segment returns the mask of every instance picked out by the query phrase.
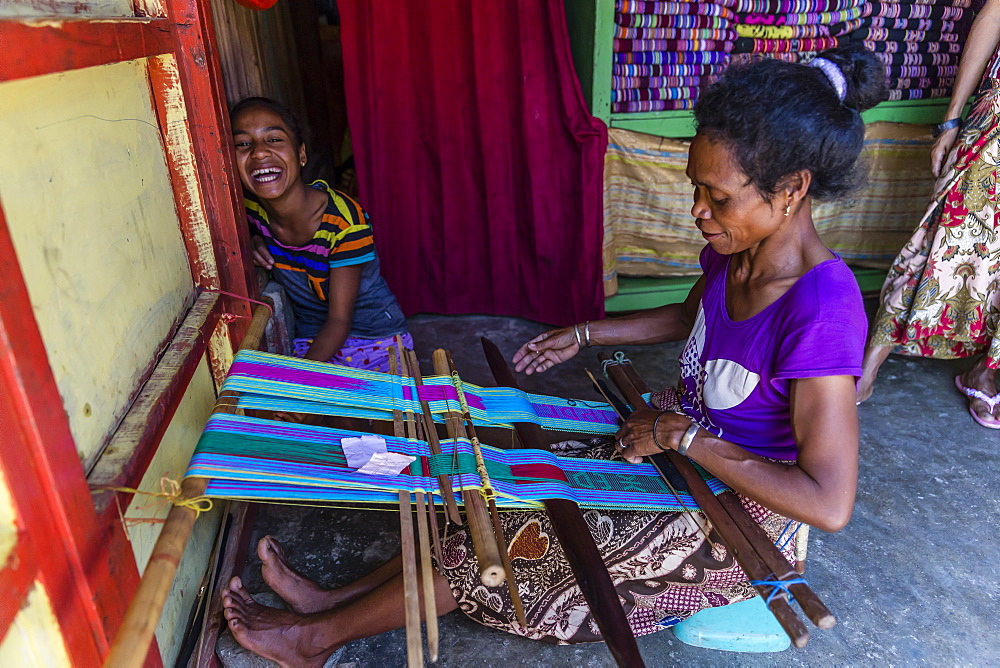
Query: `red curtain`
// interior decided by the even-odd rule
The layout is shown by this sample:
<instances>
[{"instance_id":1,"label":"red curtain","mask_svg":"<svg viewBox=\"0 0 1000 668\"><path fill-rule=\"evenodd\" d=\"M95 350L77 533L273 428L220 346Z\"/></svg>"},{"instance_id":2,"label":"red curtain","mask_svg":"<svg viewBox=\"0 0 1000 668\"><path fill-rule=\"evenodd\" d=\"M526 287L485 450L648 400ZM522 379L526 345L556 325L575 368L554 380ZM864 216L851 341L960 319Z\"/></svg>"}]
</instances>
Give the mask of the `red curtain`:
<instances>
[{"instance_id":1,"label":"red curtain","mask_svg":"<svg viewBox=\"0 0 1000 668\"><path fill-rule=\"evenodd\" d=\"M607 138L605 125L588 112L573 68L562 0L339 0L348 111L362 204L371 214L384 274L406 313L479 313L518 316L561 325L602 317L602 167Z\"/></svg>"}]
</instances>

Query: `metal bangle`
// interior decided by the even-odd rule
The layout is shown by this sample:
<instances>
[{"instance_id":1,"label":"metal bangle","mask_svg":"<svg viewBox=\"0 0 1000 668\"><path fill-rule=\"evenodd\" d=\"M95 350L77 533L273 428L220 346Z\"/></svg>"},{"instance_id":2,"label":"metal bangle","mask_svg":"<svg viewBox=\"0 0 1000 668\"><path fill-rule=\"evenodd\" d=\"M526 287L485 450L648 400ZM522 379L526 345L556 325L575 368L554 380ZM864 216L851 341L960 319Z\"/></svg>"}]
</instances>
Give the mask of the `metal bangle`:
<instances>
[{"instance_id":1,"label":"metal bangle","mask_svg":"<svg viewBox=\"0 0 1000 668\"><path fill-rule=\"evenodd\" d=\"M578 327L580 326L576 323L574 326L574 331L576 339L577 344L580 348L585 347L580 333Z\"/></svg>"},{"instance_id":2,"label":"metal bangle","mask_svg":"<svg viewBox=\"0 0 1000 668\"><path fill-rule=\"evenodd\" d=\"M669 411L661 411L657 416L654 421L653 428L653 439L654 443L660 450L665 452L669 450L669 449L660 444L657 438L657 432L658 422L661 417Z\"/></svg>"},{"instance_id":3,"label":"metal bangle","mask_svg":"<svg viewBox=\"0 0 1000 668\"><path fill-rule=\"evenodd\" d=\"M585 343L586 347L590 347L592 345L591 341L590 332L590 321L587 321L585 325Z\"/></svg>"},{"instance_id":4,"label":"metal bangle","mask_svg":"<svg viewBox=\"0 0 1000 668\"><path fill-rule=\"evenodd\" d=\"M677 450L678 454L682 455L686 455L687 452L697 434L700 429L700 424L693 422L687 429L681 438Z\"/></svg>"}]
</instances>

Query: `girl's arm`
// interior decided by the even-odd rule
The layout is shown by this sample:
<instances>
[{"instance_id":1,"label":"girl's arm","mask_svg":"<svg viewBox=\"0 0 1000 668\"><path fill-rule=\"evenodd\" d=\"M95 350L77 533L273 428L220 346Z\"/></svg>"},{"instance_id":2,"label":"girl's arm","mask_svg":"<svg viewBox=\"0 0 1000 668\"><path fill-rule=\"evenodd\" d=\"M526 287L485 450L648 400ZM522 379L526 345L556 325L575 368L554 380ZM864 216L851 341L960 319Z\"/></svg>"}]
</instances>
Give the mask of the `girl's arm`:
<instances>
[{"instance_id":1,"label":"girl's arm","mask_svg":"<svg viewBox=\"0 0 1000 668\"><path fill-rule=\"evenodd\" d=\"M800 451L797 462L791 465L774 462L750 453L740 446L716 437L702 428L689 446L687 456L704 467L735 490L775 512L830 532L838 531L846 525L852 513L857 486L859 433L855 396L855 380L853 376L829 376L792 380L790 388L793 432ZM661 451L653 441L652 428L659 411L644 409L634 413L617 435L626 446L622 454L631 461L638 462L640 457ZM665 412L657 424L656 440L665 448L678 449L681 437L692 423L688 417Z\"/></svg>"},{"instance_id":2,"label":"girl's arm","mask_svg":"<svg viewBox=\"0 0 1000 668\"><path fill-rule=\"evenodd\" d=\"M328 286L328 312L326 320L307 352L304 358L319 361L328 361L342 348L349 334L353 318L354 305L358 295L363 265L359 264L331 268Z\"/></svg>"},{"instance_id":3,"label":"girl's arm","mask_svg":"<svg viewBox=\"0 0 1000 668\"><path fill-rule=\"evenodd\" d=\"M944 120L960 118L964 107L981 82L986 66L996 49L1000 35L1000 0L988 0L976 18L965 43L956 77L952 95ZM944 165L944 161L959 135L960 128L954 128L941 134L937 139L932 149L932 170L935 176L940 176Z\"/></svg>"},{"instance_id":4,"label":"girl's arm","mask_svg":"<svg viewBox=\"0 0 1000 668\"><path fill-rule=\"evenodd\" d=\"M683 303L667 305L617 318L589 322L589 345L653 344L681 340L689 335L694 324L705 283L705 276L700 276ZM534 338L522 346L513 357L516 370L530 374L544 371L575 356L580 350L579 342L586 344L586 323L572 327L550 330Z\"/></svg>"}]
</instances>

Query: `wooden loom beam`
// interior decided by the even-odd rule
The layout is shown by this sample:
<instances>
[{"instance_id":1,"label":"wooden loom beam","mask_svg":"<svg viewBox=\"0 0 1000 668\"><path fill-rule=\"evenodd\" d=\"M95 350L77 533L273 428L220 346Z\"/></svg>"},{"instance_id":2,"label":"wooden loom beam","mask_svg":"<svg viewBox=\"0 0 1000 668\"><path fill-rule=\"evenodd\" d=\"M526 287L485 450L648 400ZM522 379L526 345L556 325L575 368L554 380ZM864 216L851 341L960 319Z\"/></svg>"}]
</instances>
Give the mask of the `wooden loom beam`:
<instances>
[{"instance_id":1,"label":"wooden loom beam","mask_svg":"<svg viewBox=\"0 0 1000 668\"><path fill-rule=\"evenodd\" d=\"M190 507L174 505L169 512L154 547L136 592L130 604L113 643L105 666L126 668L143 664L189 537L199 513ZM251 322L239 349L256 348L260 345L271 310L269 306L257 306ZM182 482L182 499L192 499L204 496L209 481L205 478L191 477ZM214 412L235 413L238 409L234 404L222 402L236 394L225 392L220 395Z\"/></svg>"},{"instance_id":2,"label":"wooden loom beam","mask_svg":"<svg viewBox=\"0 0 1000 668\"><path fill-rule=\"evenodd\" d=\"M616 662L621 666L644 666L643 660L614 586L589 527L577 503L563 499L548 499L543 502L576 580L606 643ZM482 343L489 365L497 383L502 386L517 388L517 381L496 344L484 337ZM520 447L549 450L541 428L535 423L514 423Z\"/></svg>"}]
</instances>

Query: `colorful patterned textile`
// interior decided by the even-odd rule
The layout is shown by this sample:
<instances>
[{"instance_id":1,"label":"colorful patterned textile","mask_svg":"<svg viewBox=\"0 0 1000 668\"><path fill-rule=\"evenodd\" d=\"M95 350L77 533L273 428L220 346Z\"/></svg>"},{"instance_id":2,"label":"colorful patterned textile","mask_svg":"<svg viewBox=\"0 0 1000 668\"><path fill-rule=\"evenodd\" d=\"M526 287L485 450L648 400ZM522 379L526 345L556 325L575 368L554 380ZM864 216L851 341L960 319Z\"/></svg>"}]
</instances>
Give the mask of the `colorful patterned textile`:
<instances>
[{"instance_id":1,"label":"colorful patterned textile","mask_svg":"<svg viewBox=\"0 0 1000 668\"><path fill-rule=\"evenodd\" d=\"M897 30L869 27L861 30L857 39L861 39L864 44L875 43L887 41L900 42L921 42L925 41L948 42L957 42L959 36L955 34L949 34L936 31L902 30Z\"/></svg>"},{"instance_id":2,"label":"colorful patterned textile","mask_svg":"<svg viewBox=\"0 0 1000 668\"><path fill-rule=\"evenodd\" d=\"M634 39L638 40L657 39L681 39L698 40L702 39L721 40L734 40L737 36L736 31L728 28L683 28L679 27L661 28L640 28L617 26L615 36L619 39Z\"/></svg>"},{"instance_id":3,"label":"colorful patterned textile","mask_svg":"<svg viewBox=\"0 0 1000 668\"><path fill-rule=\"evenodd\" d=\"M393 337L378 339L369 339L358 337L348 337L339 351L330 359L329 363L361 369L377 371L385 373L389 372L389 356L388 348L397 345ZM307 338L298 338L293 340L293 353L295 357L303 358L312 344L313 339ZM404 347L413 349L413 342L411 333L407 332L401 335Z\"/></svg>"},{"instance_id":4,"label":"colorful patterned textile","mask_svg":"<svg viewBox=\"0 0 1000 668\"><path fill-rule=\"evenodd\" d=\"M871 0L864 5L860 16L902 18L925 18L949 20L957 21L962 18L965 9L954 6L926 5L908 4Z\"/></svg>"},{"instance_id":5,"label":"colorful patterned textile","mask_svg":"<svg viewBox=\"0 0 1000 668\"><path fill-rule=\"evenodd\" d=\"M875 54L884 64L891 66L958 66L961 54L937 53L918 53L914 54L904 53L891 53L881 52Z\"/></svg>"},{"instance_id":6,"label":"colorful patterned textile","mask_svg":"<svg viewBox=\"0 0 1000 668\"><path fill-rule=\"evenodd\" d=\"M942 359L966 357L986 352L986 364L992 368L1000 368L1000 238L1000 209L998 205L997 176L1000 154L1000 46L990 62L951 157L955 161L935 184L935 196L912 236L896 258L883 288L882 303L872 326L872 344L895 346L895 353Z\"/></svg>"},{"instance_id":7,"label":"colorful patterned textile","mask_svg":"<svg viewBox=\"0 0 1000 668\"><path fill-rule=\"evenodd\" d=\"M823 37L819 38L809 38L785 40L775 39L762 39L740 38L736 41L734 51L740 53L784 53L817 52L836 47L838 43L836 37Z\"/></svg>"},{"instance_id":8,"label":"colorful patterned textile","mask_svg":"<svg viewBox=\"0 0 1000 668\"><path fill-rule=\"evenodd\" d=\"M705 51L728 52L734 47L732 41L724 41L708 39L702 40L676 39L646 39L640 40L615 38L614 43L614 52L641 52L664 51L690 52Z\"/></svg>"},{"instance_id":9,"label":"colorful patterned textile","mask_svg":"<svg viewBox=\"0 0 1000 668\"><path fill-rule=\"evenodd\" d=\"M941 53L960 54L962 50L962 45L955 42L866 42L866 47L877 53L881 52L892 53ZM889 85L890 89L896 86Z\"/></svg>"},{"instance_id":10,"label":"colorful patterned textile","mask_svg":"<svg viewBox=\"0 0 1000 668\"><path fill-rule=\"evenodd\" d=\"M613 91L620 91L628 89L651 89L681 87L697 88L703 81L701 76L643 77L625 77L613 76ZM710 78L705 76L706 81Z\"/></svg>"},{"instance_id":11,"label":"colorful patterned textile","mask_svg":"<svg viewBox=\"0 0 1000 668\"><path fill-rule=\"evenodd\" d=\"M855 10L859 5L859 0L735 0L732 9L738 13L776 14L833 12L847 10Z\"/></svg>"},{"instance_id":12,"label":"colorful patterned textile","mask_svg":"<svg viewBox=\"0 0 1000 668\"><path fill-rule=\"evenodd\" d=\"M733 11L721 3L681 2L668 2L642 3L644 4L656 4L656 10L640 12L629 12L621 11L620 16L621 20L615 21L620 25L646 25L646 27L659 27L645 24L632 24L626 23L627 17L641 17L647 19L671 19L675 16L686 15L715 16L731 20L736 19ZM666 21L663 25L669 25L671 21ZM627 4L639 4L631 2Z\"/></svg>"},{"instance_id":13,"label":"colorful patterned textile","mask_svg":"<svg viewBox=\"0 0 1000 668\"><path fill-rule=\"evenodd\" d=\"M762 39L785 39L810 38L830 36L830 27L823 25L768 26L762 25L736 24L735 29L739 37Z\"/></svg>"},{"instance_id":14,"label":"colorful patterned textile","mask_svg":"<svg viewBox=\"0 0 1000 668\"><path fill-rule=\"evenodd\" d=\"M673 87L671 88L655 88L612 90L611 95L612 103L640 101L681 100L687 100L697 97L699 90L694 87Z\"/></svg>"},{"instance_id":15,"label":"colorful patterned textile","mask_svg":"<svg viewBox=\"0 0 1000 668\"><path fill-rule=\"evenodd\" d=\"M947 97L950 92L950 88L933 88L931 89L922 89L892 90L888 91L886 99L890 101L903 100L929 99Z\"/></svg>"},{"instance_id":16,"label":"colorful patterned textile","mask_svg":"<svg viewBox=\"0 0 1000 668\"><path fill-rule=\"evenodd\" d=\"M728 61L728 54L724 52L687 52L665 51L652 51L654 52L614 53L614 63L619 64L722 64Z\"/></svg>"},{"instance_id":17,"label":"colorful patterned textile","mask_svg":"<svg viewBox=\"0 0 1000 668\"><path fill-rule=\"evenodd\" d=\"M676 15L666 16L627 14L616 16L616 23L622 27L665 28L727 28L731 23L733 18L729 17L698 15Z\"/></svg>"},{"instance_id":18,"label":"colorful patterned textile","mask_svg":"<svg viewBox=\"0 0 1000 668\"><path fill-rule=\"evenodd\" d=\"M655 78L673 76L702 76L710 74L718 69L715 65L707 64L617 64L613 64L613 77L651 77Z\"/></svg>"},{"instance_id":19,"label":"colorful patterned textile","mask_svg":"<svg viewBox=\"0 0 1000 668\"><path fill-rule=\"evenodd\" d=\"M886 29L891 30L903 30L936 31L946 34L954 33L956 26L956 21L937 20L926 18L889 18L878 17L866 19L869 27Z\"/></svg>"},{"instance_id":20,"label":"colorful patterned textile","mask_svg":"<svg viewBox=\"0 0 1000 668\"><path fill-rule=\"evenodd\" d=\"M888 78L940 78L938 79L952 78L957 74L957 65L945 66L916 66L894 65L887 67Z\"/></svg>"},{"instance_id":21,"label":"colorful patterned textile","mask_svg":"<svg viewBox=\"0 0 1000 668\"><path fill-rule=\"evenodd\" d=\"M785 25L830 24L855 20L861 16L861 7L833 12L816 13L812 12L777 14L745 13L739 15L739 22L746 24L769 25L781 26Z\"/></svg>"},{"instance_id":22,"label":"colorful patterned textile","mask_svg":"<svg viewBox=\"0 0 1000 668\"><path fill-rule=\"evenodd\" d=\"M588 511L586 517L604 558L634 634L639 637L669 627L705 608L729 604L752 598L755 593L731 554L711 531L715 547L708 543L689 515L678 513L648 513L625 511ZM486 626L533 639L559 644L601 641L600 633L571 571L546 512L500 513L529 628L518 625L506 586L483 587L469 534L465 528L443 539L443 555L437 569L448 581L463 613ZM776 543L797 530L798 524L764 509L760 505L741 497L744 507ZM588 444L571 441L554 446L564 457L614 458L613 443L594 441ZM793 549L787 546L782 550L791 564L794 560ZM699 513L698 523L707 522Z\"/></svg>"},{"instance_id":23,"label":"colorful patterned textile","mask_svg":"<svg viewBox=\"0 0 1000 668\"><path fill-rule=\"evenodd\" d=\"M612 128L605 162L604 257L604 284L607 297L617 292L617 276L687 276L699 274L698 256L705 244L691 217L691 185L685 174L688 143ZM926 126L889 123L868 123L863 158L870 166L870 179L852 201L814 204L813 217L824 243L851 264L886 269L912 232L912 221L926 209L926 194L933 183L927 167L932 139Z\"/></svg>"},{"instance_id":24,"label":"colorful patterned textile","mask_svg":"<svg viewBox=\"0 0 1000 668\"><path fill-rule=\"evenodd\" d=\"M612 105L612 113L638 113L671 110L685 110L694 108L696 100L692 99L681 99L677 100L636 101L618 102Z\"/></svg>"},{"instance_id":25,"label":"colorful patterned textile","mask_svg":"<svg viewBox=\"0 0 1000 668\"><path fill-rule=\"evenodd\" d=\"M887 86L892 90L921 89L945 89L952 85L954 81L954 77L936 78L906 78L892 77L887 80Z\"/></svg>"},{"instance_id":26,"label":"colorful patterned textile","mask_svg":"<svg viewBox=\"0 0 1000 668\"><path fill-rule=\"evenodd\" d=\"M700 0L676 0L668 1L656 0L616 0L615 7L616 13L626 15L669 15L675 13L675 4L710 4L728 7L736 0L711 0L711 2L704 2Z\"/></svg>"}]
</instances>

